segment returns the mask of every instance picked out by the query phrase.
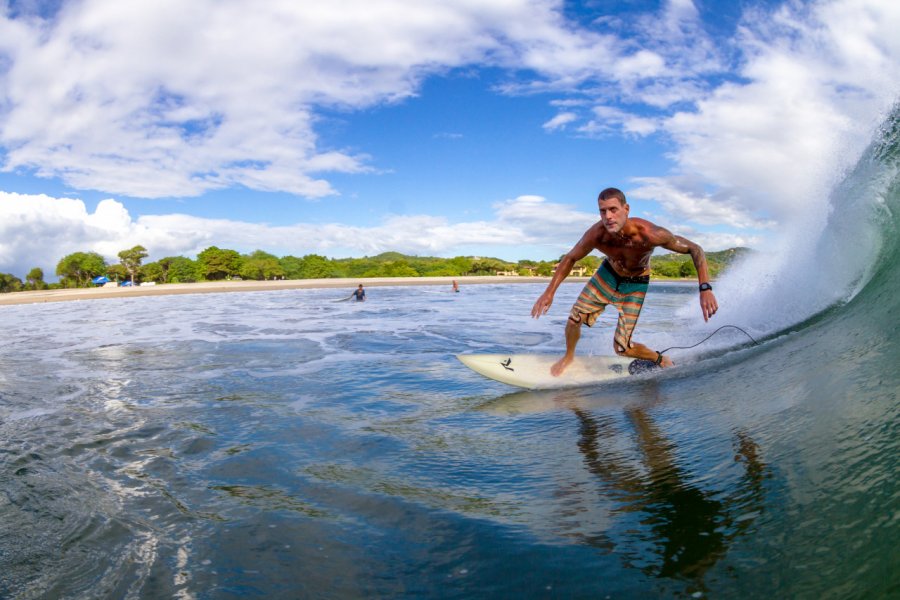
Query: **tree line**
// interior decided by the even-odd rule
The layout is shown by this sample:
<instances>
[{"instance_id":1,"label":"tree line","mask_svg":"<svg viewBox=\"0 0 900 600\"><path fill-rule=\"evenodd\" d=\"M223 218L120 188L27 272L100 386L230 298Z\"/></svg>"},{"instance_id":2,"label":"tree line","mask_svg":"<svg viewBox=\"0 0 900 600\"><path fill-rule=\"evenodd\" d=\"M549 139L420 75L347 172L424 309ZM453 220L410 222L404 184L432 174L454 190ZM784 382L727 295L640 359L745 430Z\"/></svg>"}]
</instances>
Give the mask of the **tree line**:
<instances>
[{"instance_id":1,"label":"tree line","mask_svg":"<svg viewBox=\"0 0 900 600\"><path fill-rule=\"evenodd\" d=\"M456 276L508 274L550 276L557 261L521 260L515 263L495 258L471 257L444 258L409 256L394 252L386 252L373 257L332 259L316 254L279 257L261 250L246 254L212 246L199 253L195 260L178 255L143 264L149 255L145 247L138 245L118 253L119 263L110 264L97 252L75 252L62 258L55 269L60 283L46 284L42 268L35 267L25 276L25 282L11 274L0 273L0 292L62 288L92 287L94 278L105 276L111 281L128 282L133 285L148 282L163 284L234 279L260 280L287 279ZM668 254L651 257L651 276L666 278L697 277L689 255ZM714 278L737 258L750 250L744 248L733 249L707 254L710 275ZM601 259L596 256L587 256L576 264L590 274L598 267Z\"/></svg>"}]
</instances>

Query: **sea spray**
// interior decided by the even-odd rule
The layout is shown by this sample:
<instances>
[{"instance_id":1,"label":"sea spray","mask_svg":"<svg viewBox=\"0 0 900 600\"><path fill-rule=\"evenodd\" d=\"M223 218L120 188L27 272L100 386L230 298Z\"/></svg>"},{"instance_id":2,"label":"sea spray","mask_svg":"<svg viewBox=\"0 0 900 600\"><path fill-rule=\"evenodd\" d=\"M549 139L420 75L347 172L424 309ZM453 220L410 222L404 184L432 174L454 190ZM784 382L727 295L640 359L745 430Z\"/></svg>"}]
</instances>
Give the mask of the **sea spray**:
<instances>
[{"instance_id":1,"label":"sea spray","mask_svg":"<svg viewBox=\"0 0 900 600\"><path fill-rule=\"evenodd\" d=\"M750 255L722 277L715 287L721 307L715 320L741 325L760 335L773 334L799 323L833 306L847 302L858 294L871 278L885 251L884 244L893 241L891 198L896 196L900 140L900 108L895 107L874 135L872 140L852 170L836 185L822 202L810 198L808 222L786 226L772 248ZM679 310L680 317L697 308L692 304ZM816 224L826 215L821 227Z\"/></svg>"}]
</instances>

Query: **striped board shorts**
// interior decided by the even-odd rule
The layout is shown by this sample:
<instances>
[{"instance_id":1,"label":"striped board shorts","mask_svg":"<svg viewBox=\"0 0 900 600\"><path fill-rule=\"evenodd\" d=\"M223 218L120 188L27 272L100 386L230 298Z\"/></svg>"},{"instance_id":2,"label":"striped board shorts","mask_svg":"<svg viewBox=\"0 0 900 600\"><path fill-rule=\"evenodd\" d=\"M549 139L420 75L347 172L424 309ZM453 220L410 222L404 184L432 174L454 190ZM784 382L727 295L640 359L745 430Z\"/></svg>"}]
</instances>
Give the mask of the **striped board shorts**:
<instances>
[{"instance_id":1,"label":"striped board shorts","mask_svg":"<svg viewBox=\"0 0 900 600\"><path fill-rule=\"evenodd\" d=\"M571 310L569 317L574 323L583 323L591 327L607 305L614 305L619 313L617 326L614 336L614 341L617 351L622 352L631 347L631 337L639 317L649 284L649 276L629 277L622 277L615 272L605 259L601 265L583 289Z\"/></svg>"}]
</instances>

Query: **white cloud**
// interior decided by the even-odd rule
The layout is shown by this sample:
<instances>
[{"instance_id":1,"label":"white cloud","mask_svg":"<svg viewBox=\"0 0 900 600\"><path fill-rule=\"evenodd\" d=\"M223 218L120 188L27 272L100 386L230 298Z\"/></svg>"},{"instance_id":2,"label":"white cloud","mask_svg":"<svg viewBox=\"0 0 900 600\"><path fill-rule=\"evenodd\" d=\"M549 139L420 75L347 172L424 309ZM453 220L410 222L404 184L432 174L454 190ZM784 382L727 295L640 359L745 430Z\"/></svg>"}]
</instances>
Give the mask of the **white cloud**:
<instances>
[{"instance_id":1,"label":"white cloud","mask_svg":"<svg viewBox=\"0 0 900 600\"><path fill-rule=\"evenodd\" d=\"M578 132L590 137L607 137L623 133L643 137L656 132L659 128L659 124L656 119L641 117L618 108L602 105L596 105L591 110L593 117L584 124L577 128Z\"/></svg>"},{"instance_id":2,"label":"white cloud","mask_svg":"<svg viewBox=\"0 0 900 600\"><path fill-rule=\"evenodd\" d=\"M752 9L745 14L734 40L715 40L705 31L694 4L688 0L671 0L656 14L639 17L635 23L615 23L615 29L634 29L644 46L665 59L665 68L655 77L633 81L623 77L616 86L584 89L583 94L552 103L564 110L566 130L585 136L605 139L665 133L673 144L669 156L677 166L669 176L635 176L637 187L630 196L660 202L667 213L663 220L687 220L707 226L722 225L743 230L762 230L803 219L812 229L823 224L829 210L828 193L858 157L900 90L900 4L873 0L834 0L787 5L772 10ZM585 113L586 102L594 102Z\"/></svg>"},{"instance_id":3,"label":"white cloud","mask_svg":"<svg viewBox=\"0 0 900 600\"><path fill-rule=\"evenodd\" d=\"M395 216L369 227L330 223L299 223L277 226L224 219L211 219L182 214L132 216L118 200L102 200L93 212L88 211L82 200L0 192L0 270L22 277L34 266L42 267L47 279L52 281L57 262L66 255L78 251L93 251L102 254L110 264L118 262L118 252L139 244L149 249L149 261L175 255L195 257L197 253L212 245L247 252L260 249L282 256L315 253L337 256L359 256L391 251L422 255L453 256L466 248L479 247L507 255L523 249L531 249L517 258L554 257L566 252L599 217L596 211L585 212L572 205L556 203L539 196L523 196L495 203L493 219L452 223L447 218L423 215ZM760 240L753 234L713 233L700 231L681 221L676 221L670 230L700 243L710 251L738 245L751 246Z\"/></svg>"},{"instance_id":4,"label":"white cloud","mask_svg":"<svg viewBox=\"0 0 900 600\"><path fill-rule=\"evenodd\" d=\"M315 133L317 107L336 106L352 110L414 96L423 78L468 65L495 67L532 79L510 81L504 91L556 91L550 104L561 112L543 124L544 130L590 136L668 134L676 170L668 176L638 176L630 197L658 201L669 219L683 228L721 225L739 230L707 239L756 240L772 222L825 221L831 185L856 158L900 87L900 4L881 0L834 0L787 4L774 11L750 10L733 40L715 39L705 32L694 2L670 0L659 11L620 25L631 33L606 34L565 21L562 2L550 0L421 0L342 0L330 2L153 1L114 2L86 0L64 4L51 20L12 18L6 4L0 4L0 155L5 170L33 170L77 188L148 197L199 195L208 190L238 186L317 197L335 193L327 174L369 172L369 157L342 148L323 148ZM0 211L0 264L30 267L31 256L52 262L68 251L96 248L108 256L135 243L170 253L191 253L218 239L222 245L292 249L296 239L310 239L309 251L343 248L373 253L376 247L417 253L486 242L570 244L596 216L528 195L497 204L494 221L459 224L431 217L405 217L365 230L341 225L281 227L199 219L183 215L132 217L118 201L105 201L90 215L80 201L4 194Z\"/></svg>"},{"instance_id":5,"label":"white cloud","mask_svg":"<svg viewBox=\"0 0 900 600\"><path fill-rule=\"evenodd\" d=\"M222 219L210 219L181 214L132 217L121 203L113 199L102 200L92 214L81 200L0 192L0 272L10 272L21 277L34 266L40 266L50 280L59 260L67 254L78 251L96 251L111 263L118 262L117 253L138 244L148 248L150 261L173 255L193 256L212 245L248 252L260 248L278 255L320 253L339 256L376 254L385 251L396 251L413 254L451 255L466 247L480 246L499 249L534 245L552 248L553 255L566 250L597 219L596 215L577 211L573 207L549 202L538 196L525 196L495 204L494 220L451 223L447 218L421 215L396 216L370 227L351 226L338 223L317 224L301 223L279 226Z\"/></svg>"},{"instance_id":6,"label":"white cloud","mask_svg":"<svg viewBox=\"0 0 900 600\"><path fill-rule=\"evenodd\" d=\"M575 129L581 134L604 137L620 134L646 136L658 131L660 119L652 115L661 114L679 104L692 104L707 96L713 85L707 77L722 75L730 71L729 52L716 43L706 32L697 9L691 0L671 0L664 3L660 10L625 21L618 19L599 19L599 23L608 23L610 30L617 32L618 44L640 47L626 57L620 58L611 77L599 68L590 75L581 78L567 91L583 93L586 99L595 102L600 99L585 123ZM621 104L627 108L614 108L611 104Z\"/></svg>"},{"instance_id":7,"label":"white cloud","mask_svg":"<svg viewBox=\"0 0 900 600\"><path fill-rule=\"evenodd\" d=\"M775 216L780 222L828 212L809 208L823 204L831 187L857 158L870 139L872 132L900 91L900 5L872 0L839 0L795 8L784 7L773 15L756 14L746 18L740 41L747 59L740 73L744 82L723 84L696 105L696 110L676 113L663 125L677 144L673 155L681 171L716 187L739 204Z\"/></svg>"},{"instance_id":8,"label":"white cloud","mask_svg":"<svg viewBox=\"0 0 900 600\"><path fill-rule=\"evenodd\" d=\"M64 256L75 251L94 251L114 260L118 252L138 244L162 249L179 246L180 241L167 232L151 229L134 221L122 205L114 200L102 200L93 213L89 213L81 200L51 197L44 195L28 195L0 192L0 270L22 276L33 267L40 266L48 278L53 275L57 262Z\"/></svg>"},{"instance_id":9,"label":"white cloud","mask_svg":"<svg viewBox=\"0 0 900 600\"><path fill-rule=\"evenodd\" d=\"M563 112L558 114L548 121L544 123L542 127L546 130L551 131L565 128L566 125L577 120L578 118L577 114L572 112Z\"/></svg>"},{"instance_id":10,"label":"white cloud","mask_svg":"<svg viewBox=\"0 0 900 600\"><path fill-rule=\"evenodd\" d=\"M662 63L651 51L619 47L616 39L573 27L563 19L559 2L526 0L476 1L339 0L332 2L279 2L136 0L123 3L88 0L64 3L51 19L12 18L7 7L0 8L0 145L4 170L33 170L42 177L58 177L72 187L140 197L195 196L209 190L237 186L316 197L336 193L322 173L368 171L367 158L345 150L321 148L314 127L316 106L331 105L358 108L414 96L423 77L467 64L533 70L552 85L571 86L593 77L639 79L655 74Z\"/></svg>"},{"instance_id":11,"label":"white cloud","mask_svg":"<svg viewBox=\"0 0 900 600\"><path fill-rule=\"evenodd\" d=\"M776 8L749 8L733 40L714 39L706 30L693 1L670 0L657 13L640 16L632 22L613 23L612 30L631 31L644 49L663 59L665 67L652 69L654 76L635 80L623 76L612 86L585 87L568 105L566 124L566 129L588 137L645 136L662 131L674 142L670 156L678 166L666 186L674 190L688 178L715 190L700 219L734 224L736 209L745 214L766 214L778 221L790 221L810 213L810 204L822 199L860 153L900 90L900 3L877 0L826 0L803 3L788 3ZM589 113L575 111L586 101L595 102ZM726 199L724 208L712 206Z\"/></svg>"},{"instance_id":12,"label":"white cloud","mask_svg":"<svg viewBox=\"0 0 900 600\"><path fill-rule=\"evenodd\" d=\"M735 198L730 198L721 194L712 195L692 188L692 184L681 179L673 178L648 178L634 178L639 187L630 190L628 194L629 199L651 200L657 202L671 215L679 221L688 221L701 225L725 225L739 229L771 229L776 225L773 221L754 216L748 208L738 203Z\"/></svg>"},{"instance_id":13,"label":"white cloud","mask_svg":"<svg viewBox=\"0 0 900 600\"><path fill-rule=\"evenodd\" d=\"M737 247L758 248L765 244L768 238L762 235L751 233L741 233L719 232L703 230L675 222L667 228L673 233L684 237L698 244L707 252L719 251ZM665 253L665 250L657 250L656 253Z\"/></svg>"},{"instance_id":14,"label":"white cloud","mask_svg":"<svg viewBox=\"0 0 900 600\"><path fill-rule=\"evenodd\" d=\"M530 242L562 244L568 249L583 235L584 231L598 220L599 216L598 212L588 213L579 210L571 205L548 202L544 197L529 195L497 203L493 207L500 223L508 224L519 228Z\"/></svg>"}]
</instances>

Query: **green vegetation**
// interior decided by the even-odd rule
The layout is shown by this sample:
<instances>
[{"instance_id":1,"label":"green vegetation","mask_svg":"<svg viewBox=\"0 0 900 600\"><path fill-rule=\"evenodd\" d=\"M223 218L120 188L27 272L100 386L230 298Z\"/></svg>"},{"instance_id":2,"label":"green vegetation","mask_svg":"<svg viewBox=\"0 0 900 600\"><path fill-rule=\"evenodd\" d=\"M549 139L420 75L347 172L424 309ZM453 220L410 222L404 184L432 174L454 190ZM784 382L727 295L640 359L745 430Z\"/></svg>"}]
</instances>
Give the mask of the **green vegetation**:
<instances>
[{"instance_id":1,"label":"green vegetation","mask_svg":"<svg viewBox=\"0 0 900 600\"><path fill-rule=\"evenodd\" d=\"M13 275L0 273L0 292L54 288L91 287L93 278L104 275L112 280L121 281L167 283L184 283L233 279L261 280L284 279L401 277L451 277L497 275L550 276L557 261L521 260L515 263L488 257L465 257L445 258L410 256L394 252L386 252L373 257L332 259L317 254L277 257L260 249L244 256L236 251L212 246L199 253L196 260L179 256L167 257L151 263L141 264L149 254L143 246L136 246L118 253L121 262L109 266L97 252L77 252L61 258L55 270L61 282L48 285L43 281L44 273L39 267L28 272L25 283ZM651 258L651 271L654 278L688 278L697 276L689 255L665 254ZM735 260L751 251L744 247L706 254L711 277L715 278ZM593 254L578 262L584 274L589 275L599 266L601 259Z\"/></svg>"},{"instance_id":2,"label":"green vegetation","mask_svg":"<svg viewBox=\"0 0 900 600\"><path fill-rule=\"evenodd\" d=\"M143 246L138 245L128 250L124 250L118 253L120 260L122 266L130 276L131 283L135 284L135 274L140 269L143 259L149 255Z\"/></svg>"},{"instance_id":3,"label":"green vegetation","mask_svg":"<svg viewBox=\"0 0 900 600\"><path fill-rule=\"evenodd\" d=\"M18 278L11 274L0 273L0 293L19 291L24 289L22 281Z\"/></svg>"},{"instance_id":4,"label":"green vegetation","mask_svg":"<svg viewBox=\"0 0 900 600\"><path fill-rule=\"evenodd\" d=\"M90 287L92 278L106 274L107 266L103 257L95 252L76 252L61 259L56 268L56 275L60 277L60 286L65 288L78 287Z\"/></svg>"},{"instance_id":5,"label":"green vegetation","mask_svg":"<svg viewBox=\"0 0 900 600\"><path fill-rule=\"evenodd\" d=\"M26 282L23 289L36 290L46 289L47 285L44 281L44 273L42 269L36 266L35 268L31 269L26 276Z\"/></svg>"},{"instance_id":6,"label":"green vegetation","mask_svg":"<svg viewBox=\"0 0 900 600\"><path fill-rule=\"evenodd\" d=\"M223 280L239 274L241 263L241 257L239 253L233 250L225 250L212 246L199 253L197 259L197 267L196 271L199 279L212 281Z\"/></svg>"},{"instance_id":7,"label":"green vegetation","mask_svg":"<svg viewBox=\"0 0 900 600\"><path fill-rule=\"evenodd\" d=\"M696 278L697 274L690 256L672 253L655 256L651 258L651 277L656 278ZM707 263L710 277L714 279L737 260L753 251L747 248L738 247L722 251L706 253Z\"/></svg>"}]
</instances>

